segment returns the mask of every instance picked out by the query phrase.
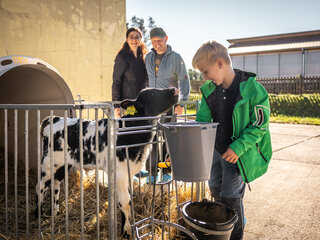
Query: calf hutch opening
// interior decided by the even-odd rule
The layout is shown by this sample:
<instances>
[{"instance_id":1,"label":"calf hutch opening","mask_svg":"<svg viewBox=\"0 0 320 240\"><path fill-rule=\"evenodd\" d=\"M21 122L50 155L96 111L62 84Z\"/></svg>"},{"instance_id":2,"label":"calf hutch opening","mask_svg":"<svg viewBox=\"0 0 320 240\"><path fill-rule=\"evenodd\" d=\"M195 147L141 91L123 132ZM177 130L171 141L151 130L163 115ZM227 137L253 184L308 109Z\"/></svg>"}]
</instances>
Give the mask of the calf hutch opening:
<instances>
[{"instance_id":1,"label":"calf hutch opening","mask_svg":"<svg viewBox=\"0 0 320 240\"><path fill-rule=\"evenodd\" d=\"M0 104L74 104L73 96L68 86L60 74L54 67L42 60L31 57L14 55L16 56L10 56L0 57ZM29 115L29 139L30 151L30 167L36 169L36 154L36 144L34 140L37 128L36 123L36 117L35 110L30 110ZM21 116L18 121L18 142L21 143L19 149L19 155L24 155L24 144L22 144L24 140L24 120ZM9 152L13 153L13 138L11 138L14 124L13 115L14 115L13 110L8 109L8 129L10 138L9 139ZM49 115L49 110L42 110L40 119L42 119ZM63 110L55 110L53 115L63 116ZM3 136L4 127L1 123L0 130L0 136ZM4 147L4 142L3 138L0 138L0 149ZM2 124L4 118L3 111L0 111L0 119ZM18 115L24 116L24 111L19 109ZM68 113L71 117L75 112L74 111Z\"/></svg>"}]
</instances>

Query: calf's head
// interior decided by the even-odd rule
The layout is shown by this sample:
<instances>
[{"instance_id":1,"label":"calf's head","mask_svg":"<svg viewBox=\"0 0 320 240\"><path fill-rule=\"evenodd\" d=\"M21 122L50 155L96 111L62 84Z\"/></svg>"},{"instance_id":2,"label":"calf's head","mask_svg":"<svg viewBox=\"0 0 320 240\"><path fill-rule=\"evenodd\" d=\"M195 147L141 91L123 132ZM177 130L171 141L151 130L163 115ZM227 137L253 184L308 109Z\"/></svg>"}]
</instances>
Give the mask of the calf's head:
<instances>
[{"instance_id":1,"label":"calf's head","mask_svg":"<svg viewBox=\"0 0 320 240\"><path fill-rule=\"evenodd\" d=\"M179 90L175 88L160 89L156 88L147 88L142 90L139 94L135 100L125 100L121 102L120 106L125 110L130 109L129 115L142 116L156 116L169 110L176 104L178 103L179 99Z\"/></svg>"}]
</instances>

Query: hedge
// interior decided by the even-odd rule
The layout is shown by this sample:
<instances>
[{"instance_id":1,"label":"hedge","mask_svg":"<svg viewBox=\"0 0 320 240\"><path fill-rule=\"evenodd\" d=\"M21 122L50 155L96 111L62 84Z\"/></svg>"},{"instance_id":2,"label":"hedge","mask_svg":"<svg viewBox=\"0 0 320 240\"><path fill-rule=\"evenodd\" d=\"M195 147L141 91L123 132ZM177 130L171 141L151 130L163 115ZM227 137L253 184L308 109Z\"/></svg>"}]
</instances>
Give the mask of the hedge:
<instances>
[{"instance_id":1,"label":"hedge","mask_svg":"<svg viewBox=\"0 0 320 240\"><path fill-rule=\"evenodd\" d=\"M289 116L310 117L316 117L320 118L320 94L309 94L299 95L287 94L283 95L269 94L270 103L271 109L271 115L276 116L280 114ZM190 94L189 101L194 101L202 98L200 94ZM190 106L190 110L195 108L194 106Z\"/></svg>"},{"instance_id":2,"label":"hedge","mask_svg":"<svg viewBox=\"0 0 320 240\"><path fill-rule=\"evenodd\" d=\"M320 95L318 94L293 95L279 95L269 94L271 109L271 115L274 116L281 114L290 116L313 117L320 117Z\"/></svg>"}]
</instances>

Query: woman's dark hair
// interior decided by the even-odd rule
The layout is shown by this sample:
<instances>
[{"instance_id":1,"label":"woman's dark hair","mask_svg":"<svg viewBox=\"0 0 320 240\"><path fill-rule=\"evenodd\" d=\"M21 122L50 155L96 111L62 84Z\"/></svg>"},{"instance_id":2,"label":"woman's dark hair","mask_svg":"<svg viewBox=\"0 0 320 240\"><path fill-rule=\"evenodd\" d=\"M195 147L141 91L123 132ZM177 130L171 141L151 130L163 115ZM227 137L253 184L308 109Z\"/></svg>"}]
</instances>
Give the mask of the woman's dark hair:
<instances>
[{"instance_id":1,"label":"woman's dark hair","mask_svg":"<svg viewBox=\"0 0 320 240\"><path fill-rule=\"evenodd\" d=\"M134 31L138 32L141 38L143 37L143 35L140 29L136 27L132 27L128 29L126 33L126 38L128 38L129 34Z\"/></svg>"},{"instance_id":2,"label":"woman's dark hair","mask_svg":"<svg viewBox=\"0 0 320 240\"><path fill-rule=\"evenodd\" d=\"M145 60L145 55L147 54L148 50L146 46L143 41L141 41L137 51L139 56L139 52L141 52L143 60L144 58ZM129 34L134 31L138 32L141 38L143 37L142 33L140 29L136 27L132 27L128 29L126 33L126 39L128 39ZM123 45L119 51L118 54L124 51L126 51L130 50L129 44L128 44L126 40Z\"/></svg>"}]
</instances>

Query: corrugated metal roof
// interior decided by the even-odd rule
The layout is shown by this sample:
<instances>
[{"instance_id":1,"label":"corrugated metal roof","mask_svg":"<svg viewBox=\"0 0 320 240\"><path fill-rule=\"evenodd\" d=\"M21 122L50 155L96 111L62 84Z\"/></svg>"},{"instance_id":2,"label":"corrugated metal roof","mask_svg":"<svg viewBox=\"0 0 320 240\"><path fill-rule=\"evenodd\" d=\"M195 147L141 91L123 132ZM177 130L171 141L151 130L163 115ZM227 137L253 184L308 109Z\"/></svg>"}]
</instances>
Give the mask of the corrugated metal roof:
<instances>
[{"instance_id":1,"label":"corrugated metal roof","mask_svg":"<svg viewBox=\"0 0 320 240\"><path fill-rule=\"evenodd\" d=\"M315 30L313 31L298 32L290 33L278 34L272 35L260 36L244 38L230 39L226 40L232 45L237 45L252 43L257 44L258 42L260 43L267 42L270 44L273 42L283 43L288 42L286 43L292 42L296 42L303 41L301 42L320 40L320 30Z\"/></svg>"},{"instance_id":2,"label":"corrugated metal roof","mask_svg":"<svg viewBox=\"0 0 320 240\"><path fill-rule=\"evenodd\" d=\"M230 44L228 50L231 55L240 54L252 53L265 52L271 52L288 51L306 49L320 49L320 29L315 31L299 32L293 33L264 36L246 38L232 39L227 40Z\"/></svg>"},{"instance_id":3,"label":"corrugated metal roof","mask_svg":"<svg viewBox=\"0 0 320 240\"><path fill-rule=\"evenodd\" d=\"M232 54L237 54L265 52L283 51L288 50L298 50L303 48L306 49L311 49L315 48L316 49L320 49L320 41L309 41L307 42L297 42L293 43L275 44L263 45L247 46L239 47L233 46L231 45L228 49L229 54L234 55Z\"/></svg>"}]
</instances>

